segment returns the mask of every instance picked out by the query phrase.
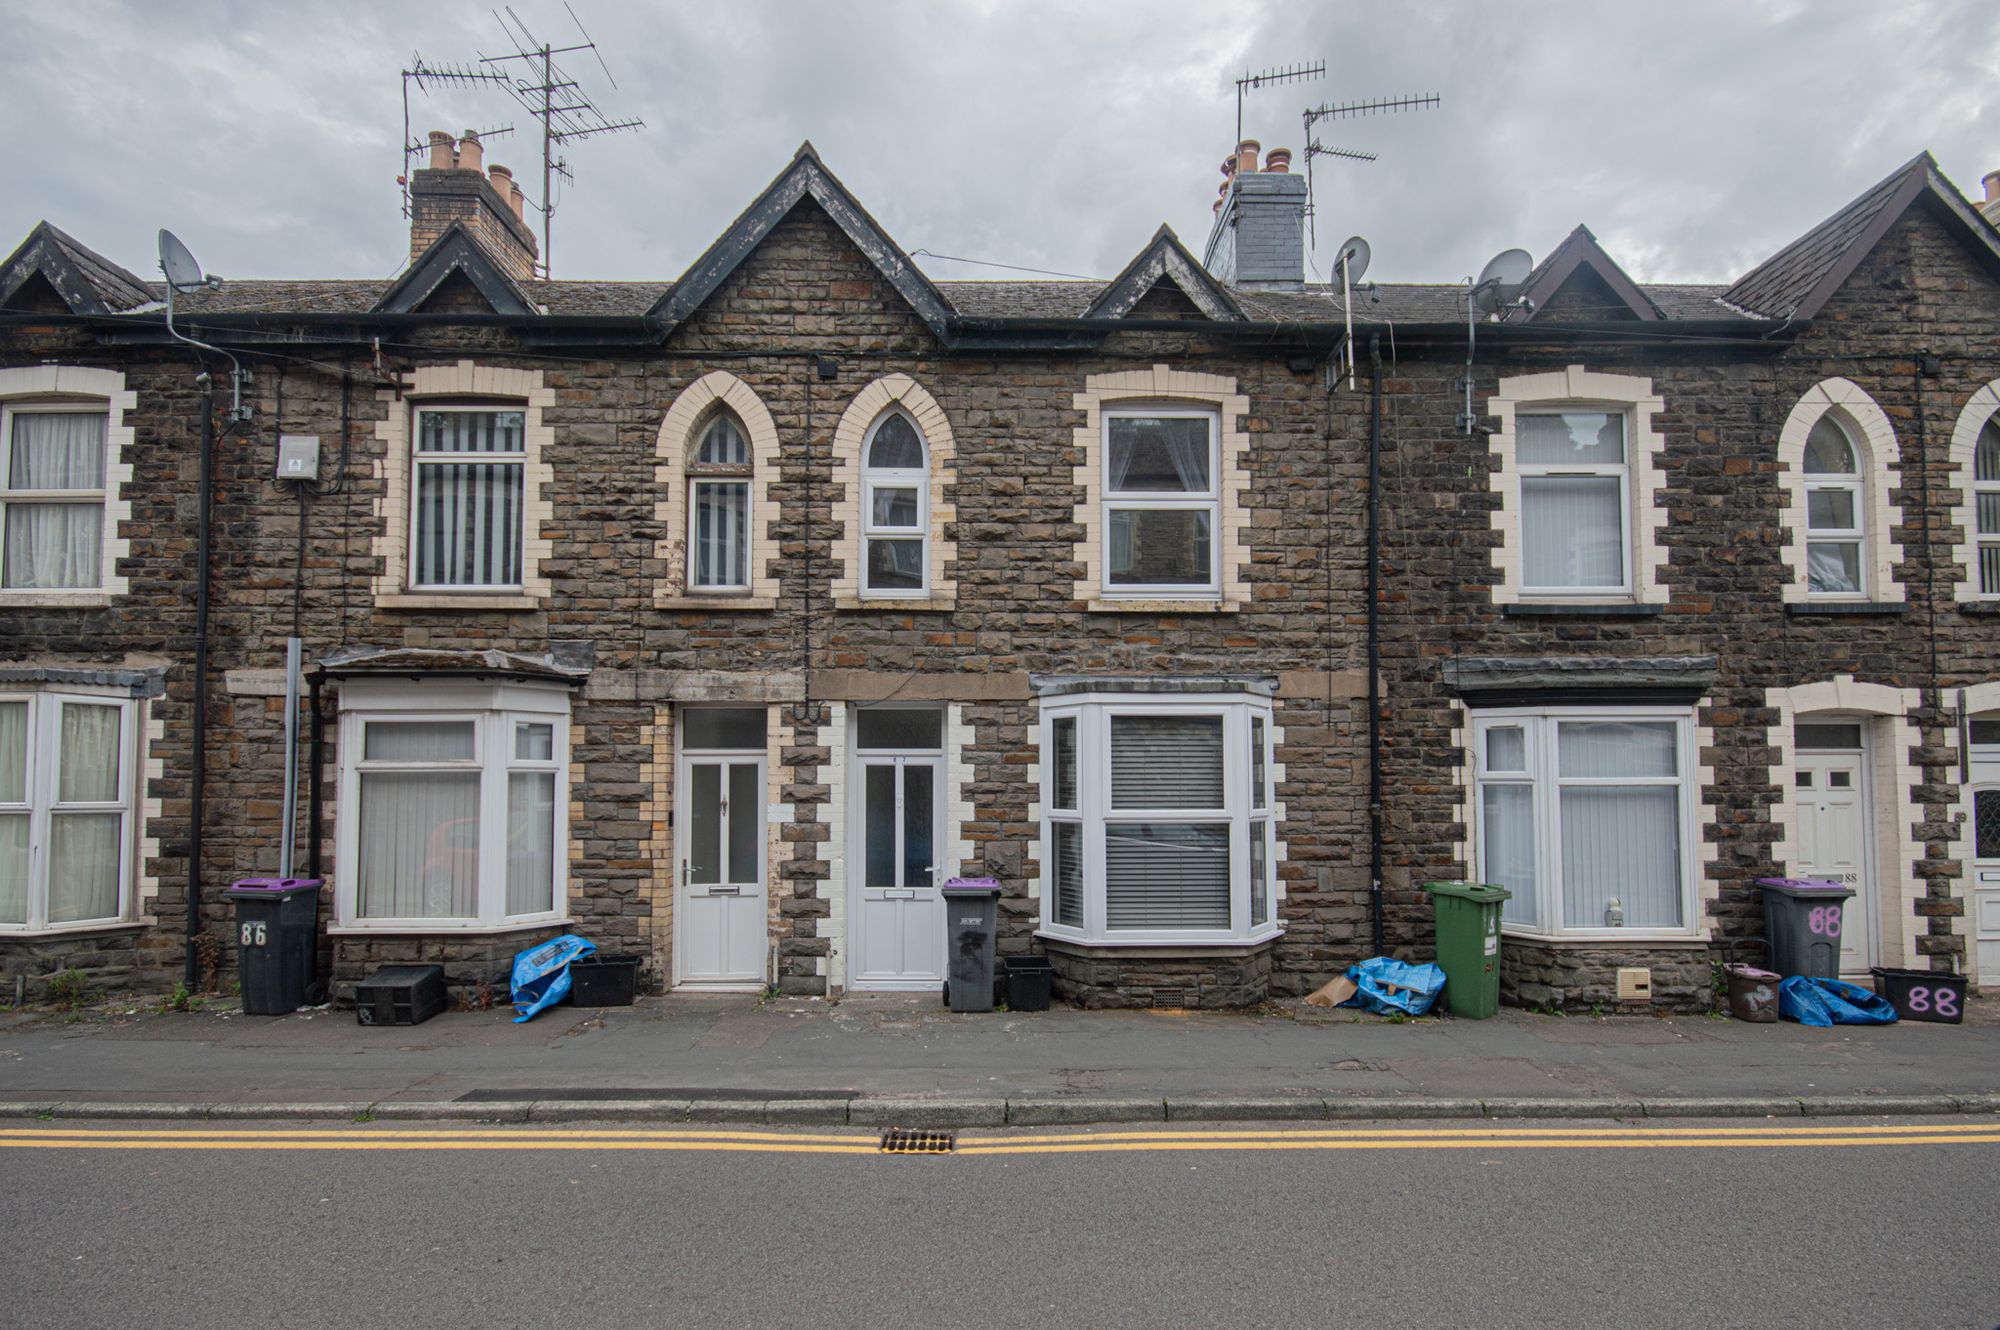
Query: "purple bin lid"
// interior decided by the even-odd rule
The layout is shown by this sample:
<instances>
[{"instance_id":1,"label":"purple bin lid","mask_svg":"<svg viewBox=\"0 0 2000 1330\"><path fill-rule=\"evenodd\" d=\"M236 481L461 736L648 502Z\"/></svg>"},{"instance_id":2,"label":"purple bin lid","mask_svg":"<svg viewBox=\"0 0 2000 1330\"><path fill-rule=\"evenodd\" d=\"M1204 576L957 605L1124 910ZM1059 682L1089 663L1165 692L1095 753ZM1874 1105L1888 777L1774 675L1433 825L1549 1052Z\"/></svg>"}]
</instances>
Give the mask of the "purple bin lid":
<instances>
[{"instance_id":1,"label":"purple bin lid","mask_svg":"<svg viewBox=\"0 0 2000 1330\"><path fill-rule=\"evenodd\" d=\"M310 886L319 887L323 880L308 878L255 877L238 880L232 884L231 891L265 891L274 892L295 890Z\"/></svg>"},{"instance_id":2,"label":"purple bin lid","mask_svg":"<svg viewBox=\"0 0 2000 1330\"><path fill-rule=\"evenodd\" d=\"M1845 884L1824 879L1797 879L1777 877L1757 878L1758 885L1784 888L1797 891L1851 891Z\"/></svg>"},{"instance_id":3,"label":"purple bin lid","mask_svg":"<svg viewBox=\"0 0 2000 1330\"><path fill-rule=\"evenodd\" d=\"M947 880L942 889L945 893L970 894L999 894L1002 889L997 879L989 877L970 878L954 877Z\"/></svg>"}]
</instances>

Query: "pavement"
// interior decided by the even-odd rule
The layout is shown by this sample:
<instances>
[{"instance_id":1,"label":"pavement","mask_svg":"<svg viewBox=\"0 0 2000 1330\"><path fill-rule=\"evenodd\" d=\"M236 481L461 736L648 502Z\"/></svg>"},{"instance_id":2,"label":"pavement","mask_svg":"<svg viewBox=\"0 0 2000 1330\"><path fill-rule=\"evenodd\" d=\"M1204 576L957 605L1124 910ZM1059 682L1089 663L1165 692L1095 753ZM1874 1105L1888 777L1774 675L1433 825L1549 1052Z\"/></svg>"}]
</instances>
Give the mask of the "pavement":
<instances>
[{"instance_id":1,"label":"pavement","mask_svg":"<svg viewBox=\"0 0 2000 1330\"><path fill-rule=\"evenodd\" d=\"M1965 1023L1814 1028L1696 1016L1556 1016L1509 1009L1491 1020L1395 1020L1286 1002L1246 1012L1052 1010L1044 1013L950 1014L928 995L804 999L674 995L609 1009L555 1008L520 1026L506 1009L446 1013L420 1026L362 1027L350 1011L326 1008L267 1018L228 1008L162 1014L125 1002L74 1013L0 1012L0 1116L74 1118L712 1122L967 1127L1134 1122L1430 1118L1810 1116L2000 1112L2000 997L1969 1000Z\"/></svg>"}]
</instances>

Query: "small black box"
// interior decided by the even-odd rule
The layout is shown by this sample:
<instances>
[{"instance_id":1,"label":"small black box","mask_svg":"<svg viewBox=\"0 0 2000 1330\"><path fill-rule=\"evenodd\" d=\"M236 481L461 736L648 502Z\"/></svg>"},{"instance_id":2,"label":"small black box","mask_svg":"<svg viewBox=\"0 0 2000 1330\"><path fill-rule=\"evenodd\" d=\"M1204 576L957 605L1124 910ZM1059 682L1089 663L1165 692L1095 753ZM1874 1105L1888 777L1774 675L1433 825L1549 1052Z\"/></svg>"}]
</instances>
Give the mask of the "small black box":
<instances>
[{"instance_id":1,"label":"small black box","mask_svg":"<svg viewBox=\"0 0 2000 1330\"><path fill-rule=\"evenodd\" d=\"M582 1007L633 1006L636 993L636 975L642 958L637 955L597 956L571 962L568 968L572 983L569 999L572 1005Z\"/></svg>"},{"instance_id":2,"label":"small black box","mask_svg":"<svg viewBox=\"0 0 2000 1330\"><path fill-rule=\"evenodd\" d=\"M362 1025L419 1025L443 1011L448 1003L442 967L435 965L386 965L356 985L354 995L357 1020Z\"/></svg>"}]
</instances>

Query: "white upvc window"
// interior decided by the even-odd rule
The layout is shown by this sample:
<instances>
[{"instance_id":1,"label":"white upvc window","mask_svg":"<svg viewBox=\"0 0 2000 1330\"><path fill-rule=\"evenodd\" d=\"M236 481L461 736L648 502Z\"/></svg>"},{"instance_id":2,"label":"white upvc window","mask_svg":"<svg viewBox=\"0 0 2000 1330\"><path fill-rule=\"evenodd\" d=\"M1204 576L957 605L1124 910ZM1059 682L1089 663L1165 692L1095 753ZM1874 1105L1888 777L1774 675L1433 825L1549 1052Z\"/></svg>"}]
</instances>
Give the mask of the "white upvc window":
<instances>
[{"instance_id":1,"label":"white upvc window","mask_svg":"<svg viewBox=\"0 0 2000 1330\"><path fill-rule=\"evenodd\" d=\"M1567 406L1554 410L1521 408L1516 414L1516 468L1520 483L1521 583L1523 595L1555 598L1621 596L1632 590L1631 483L1626 413L1601 407Z\"/></svg>"},{"instance_id":2,"label":"white upvc window","mask_svg":"<svg viewBox=\"0 0 2000 1330\"><path fill-rule=\"evenodd\" d=\"M339 923L345 927L394 931L471 931L557 920L566 914L568 698L565 690L513 685L400 687L350 681L342 692L337 893Z\"/></svg>"},{"instance_id":3,"label":"white upvc window","mask_svg":"<svg viewBox=\"0 0 2000 1330\"><path fill-rule=\"evenodd\" d=\"M1865 451L1837 413L1828 411L1812 427L1805 446L1803 466L1806 515L1808 598L1859 599L1868 595L1867 581Z\"/></svg>"},{"instance_id":4,"label":"white upvc window","mask_svg":"<svg viewBox=\"0 0 2000 1330\"><path fill-rule=\"evenodd\" d=\"M1513 892L1502 913L1506 931L1538 937L1681 938L1697 936L1694 754L1692 714L1686 707L1594 708L1481 710L1474 715L1476 877Z\"/></svg>"},{"instance_id":5,"label":"white upvc window","mask_svg":"<svg viewBox=\"0 0 2000 1330\"><path fill-rule=\"evenodd\" d=\"M1989 418L1980 431L1976 445L1974 489L1977 593L1982 597L2000 597L2000 419Z\"/></svg>"},{"instance_id":6,"label":"white upvc window","mask_svg":"<svg viewBox=\"0 0 2000 1330\"><path fill-rule=\"evenodd\" d=\"M0 589L46 591L94 589L104 586L109 412L104 408L79 407L76 403L9 402L0 405Z\"/></svg>"},{"instance_id":7,"label":"white upvc window","mask_svg":"<svg viewBox=\"0 0 2000 1330\"><path fill-rule=\"evenodd\" d=\"M1218 550L1220 531L1220 497L1216 448L1218 417L1212 412L1163 406L1107 409L1103 416L1103 541L1104 591L1107 596L1152 597L1207 597L1219 595Z\"/></svg>"},{"instance_id":8,"label":"white upvc window","mask_svg":"<svg viewBox=\"0 0 2000 1330\"><path fill-rule=\"evenodd\" d=\"M864 442L862 478L863 594L872 597L921 597L928 594L929 475L927 442L913 420L901 410L890 410L875 422Z\"/></svg>"},{"instance_id":9,"label":"white upvc window","mask_svg":"<svg viewBox=\"0 0 2000 1330\"><path fill-rule=\"evenodd\" d=\"M751 507L752 453L741 423L728 411L718 411L701 432L687 466L689 497L687 586L693 591L712 593L743 593L749 591L751 562Z\"/></svg>"},{"instance_id":10,"label":"white upvc window","mask_svg":"<svg viewBox=\"0 0 2000 1330\"><path fill-rule=\"evenodd\" d=\"M0 696L0 933L30 933L118 923L129 917L133 870L135 788L137 781L135 703L115 697L43 692Z\"/></svg>"},{"instance_id":11,"label":"white upvc window","mask_svg":"<svg viewBox=\"0 0 2000 1330\"><path fill-rule=\"evenodd\" d=\"M1263 940L1275 934L1276 815L1269 755L1270 715L1268 699L1207 695L1149 699L1128 695L1089 694L1051 700L1043 706L1043 931L1051 936L1099 945L1239 944Z\"/></svg>"},{"instance_id":12,"label":"white upvc window","mask_svg":"<svg viewBox=\"0 0 2000 1330\"><path fill-rule=\"evenodd\" d=\"M410 586L414 590L510 590L523 586L525 469L527 460L524 408L427 404L414 409L414 445L412 451Z\"/></svg>"}]
</instances>

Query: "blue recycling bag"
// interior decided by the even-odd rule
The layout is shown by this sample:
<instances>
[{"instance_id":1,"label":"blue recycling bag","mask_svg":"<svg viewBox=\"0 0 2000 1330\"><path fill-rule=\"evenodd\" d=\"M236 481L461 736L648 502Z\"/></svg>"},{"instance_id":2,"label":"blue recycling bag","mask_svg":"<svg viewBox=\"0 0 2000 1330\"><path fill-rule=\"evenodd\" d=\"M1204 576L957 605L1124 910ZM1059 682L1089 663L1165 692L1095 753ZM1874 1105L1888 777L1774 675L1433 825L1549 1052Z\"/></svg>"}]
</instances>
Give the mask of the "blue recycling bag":
<instances>
[{"instance_id":1,"label":"blue recycling bag","mask_svg":"<svg viewBox=\"0 0 2000 1330\"><path fill-rule=\"evenodd\" d=\"M1429 1011L1446 982L1445 970L1433 963L1413 965L1386 957L1372 957L1348 968L1345 975L1356 984L1359 991L1342 1006L1356 1006L1375 1014L1401 1014L1419 1017Z\"/></svg>"},{"instance_id":2,"label":"blue recycling bag","mask_svg":"<svg viewBox=\"0 0 2000 1330\"><path fill-rule=\"evenodd\" d=\"M596 952L596 944L580 937L566 934L517 954L514 960L511 978L511 1000L519 1013L514 1019L515 1023L526 1022L543 1010L559 1002L569 993L572 981L568 969L570 963Z\"/></svg>"},{"instance_id":3,"label":"blue recycling bag","mask_svg":"<svg viewBox=\"0 0 2000 1330\"><path fill-rule=\"evenodd\" d=\"M1836 1024L1886 1024L1896 1022L1898 1018L1893 1006L1884 998L1856 985L1835 979L1791 975L1781 981L1779 994L1781 1015L1809 1026L1826 1027Z\"/></svg>"}]
</instances>

